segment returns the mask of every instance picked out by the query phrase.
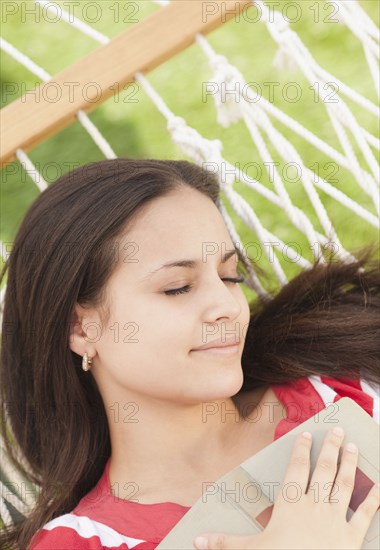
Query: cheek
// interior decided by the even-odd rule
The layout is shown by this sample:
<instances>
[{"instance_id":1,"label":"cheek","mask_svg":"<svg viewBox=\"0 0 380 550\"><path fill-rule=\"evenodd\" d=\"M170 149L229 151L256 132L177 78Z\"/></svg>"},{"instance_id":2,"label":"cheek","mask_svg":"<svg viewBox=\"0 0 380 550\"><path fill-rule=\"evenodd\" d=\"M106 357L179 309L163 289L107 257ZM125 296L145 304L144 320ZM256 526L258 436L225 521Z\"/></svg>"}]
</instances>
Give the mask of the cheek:
<instances>
[{"instance_id":1,"label":"cheek","mask_svg":"<svg viewBox=\"0 0 380 550\"><path fill-rule=\"evenodd\" d=\"M108 334L105 344L116 355L125 359L129 357L135 361L152 359L156 364L158 358L173 358L177 351L184 347L189 347L189 335L191 331L190 323L191 315L186 313L185 308L167 308L156 306L150 300L139 304L138 308L128 307L128 315L121 315L120 311L115 317L114 328L114 335ZM118 343L113 340L111 336L118 337Z\"/></svg>"}]
</instances>

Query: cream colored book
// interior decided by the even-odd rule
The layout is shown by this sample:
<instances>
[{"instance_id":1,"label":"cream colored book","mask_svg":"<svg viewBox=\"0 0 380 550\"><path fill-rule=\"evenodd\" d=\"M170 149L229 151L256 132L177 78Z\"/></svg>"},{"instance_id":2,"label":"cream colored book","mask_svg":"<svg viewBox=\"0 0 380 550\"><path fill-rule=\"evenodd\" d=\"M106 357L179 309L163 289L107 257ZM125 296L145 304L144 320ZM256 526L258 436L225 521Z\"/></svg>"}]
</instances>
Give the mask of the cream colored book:
<instances>
[{"instance_id":1,"label":"cream colored book","mask_svg":"<svg viewBox=\"0 0 380 550\"><path fill-rule=\"evenodd\" d=\"M203 532L221 532L233 535L254 535L264 530L271 516L273 504L282 485L297 435L305 430L310 431L314 437L311 452L311 473L313 473L325 435L330 428L340 424L345 430L344 444L351 440L358 445L359 453L354 489L347 513L348 521L367 495L373 484L379 482L379 462L380 446L379 425L359 405L349 398L345 397L330 405L265 448L226 474L215 483L206 484L202 496L161 542L157 547L158 550L194 550L192 542L197 535ZM380 549L380 511L378 510L367 532L362 548L376 550ZM296 498L293 488L292 497ZM339 456L340 462L342 447Z\"/></svg>"}]
</instances>

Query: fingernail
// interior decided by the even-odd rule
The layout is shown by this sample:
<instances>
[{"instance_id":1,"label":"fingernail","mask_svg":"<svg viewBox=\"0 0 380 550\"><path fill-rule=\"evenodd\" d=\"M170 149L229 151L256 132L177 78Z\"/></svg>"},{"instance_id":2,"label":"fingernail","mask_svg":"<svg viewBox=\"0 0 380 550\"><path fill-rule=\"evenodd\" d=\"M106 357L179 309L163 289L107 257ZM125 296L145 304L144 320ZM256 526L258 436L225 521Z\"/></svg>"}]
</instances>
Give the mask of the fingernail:
<instances>
[{"instance_id":1,"label":"fingernail","mask_svg":"<svg viewBox=\"0 0 380 550\"><path fill-rule=\"evenodd\" d=\"M195 538L194 543L197 549L202 550L207 550L208 546L208 542L207 538L200 536Z\"/></svg>"},{"instance_id":2,"label":"fingernail","mask_svg":"<svg viewBox=\"0 0 380 550\"><path fill-rule=\"evenodd\" d=\"M351 442L346 445L347 452L348 451L352 453L356 453L357 449L357 446L353 443Z\"/></svg>"},{"instance_id":3,"label":"fingernail","mask_svg":"<svg viewBox=\"0 0 380 550\"><path fill-rule=\"evenodd\" d=\"M338 426L333 429L333 433L338 436L343 436L344 432L342 428Z\"/></svg>"},{"instance_id":4,"label":"fingernail","mask_svg":"<svg viewBox=\"0 0 380 550\"><path fill-rule=\"evenodd\" d=\"M303 437L307 439L311 439L312 437L310 432L306 431L305 430L302 434Z\"/></svg>"}]
</instances>

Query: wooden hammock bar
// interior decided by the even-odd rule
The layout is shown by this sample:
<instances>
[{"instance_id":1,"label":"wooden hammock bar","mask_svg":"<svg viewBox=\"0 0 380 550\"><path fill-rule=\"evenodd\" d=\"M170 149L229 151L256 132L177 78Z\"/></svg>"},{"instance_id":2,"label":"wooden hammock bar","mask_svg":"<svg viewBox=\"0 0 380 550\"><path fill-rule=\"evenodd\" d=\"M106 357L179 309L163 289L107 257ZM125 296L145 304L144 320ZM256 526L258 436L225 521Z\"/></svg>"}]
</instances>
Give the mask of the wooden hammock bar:
<instances>
[{"instance_id":1,"label":"wooden hammock bar","mask_svg":"<svg viewBox=\"0 0 380 550\"><path fill-rule=\"evenodd\" d=\"M47 82L40 84L37 88L14 101L1 110L1 151L0 160L2 169L7 163L16 160L15 152L18 148L28 151L71 124L76 120L76 113L80 110L88 113L110 97L134 82L134 75L138 72L146 74L192 44L197 33L206 34L234 17L240 17L243 11L253 4L250 0L214 1L183 0L173 2L150 15L113 39L108 43L95 49L59 73Z\"/></svg>"}]
</instances>

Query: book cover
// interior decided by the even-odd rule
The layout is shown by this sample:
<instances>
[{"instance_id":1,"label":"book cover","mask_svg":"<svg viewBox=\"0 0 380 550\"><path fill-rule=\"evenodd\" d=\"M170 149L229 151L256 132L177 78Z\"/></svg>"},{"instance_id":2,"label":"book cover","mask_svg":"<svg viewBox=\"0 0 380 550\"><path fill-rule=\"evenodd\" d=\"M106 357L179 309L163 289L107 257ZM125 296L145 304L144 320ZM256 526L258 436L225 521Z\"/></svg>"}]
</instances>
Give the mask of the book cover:
<instances>
[{"instance_id":1,"label":"book cover","mask_svg":"<svg viewBox=\"0 0 380 550\"><path fill-rule=\"evenodd\" d=\"M338 425L344 428L345 435L338 459L339 465L343 446L349 441L353 441L358 446L359 452L354 488L347 514L347 521L366 497L373 484L379 482L379 467L380 441L378 424L352 399L345 397L329 405L321 411L260 451L213 483L205 483L205 489L202 496L159 544L156 550L194 550L192 542L197 535L203 532L221 532L233 535L255 535L264 530L271 516L273 506L283 482L297 435L306 430L312 432L313 442L310 455L311 463L309 481L314 470L325 436L329 429ZM377 550L380 546L380 511L378 510L367 532L362 549Z\"/></svg>"}]
</instances>

